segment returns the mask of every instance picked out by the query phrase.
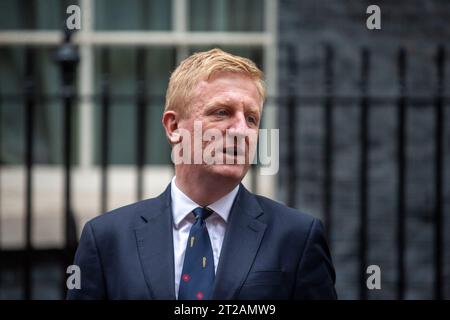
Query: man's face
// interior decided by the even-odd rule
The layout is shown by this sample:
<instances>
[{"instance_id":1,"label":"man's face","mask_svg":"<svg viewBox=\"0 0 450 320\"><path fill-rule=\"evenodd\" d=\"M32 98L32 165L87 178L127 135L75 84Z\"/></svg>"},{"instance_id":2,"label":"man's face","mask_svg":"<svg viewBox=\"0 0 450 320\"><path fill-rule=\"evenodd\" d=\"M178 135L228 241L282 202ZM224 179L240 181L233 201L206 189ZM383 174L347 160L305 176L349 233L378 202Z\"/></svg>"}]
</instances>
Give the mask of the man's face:
<instances>
[{"instance_id":1,"label":"man's face","mask_svg":"<svg viewBox=\"0 0 450 320\"><path fill-rule=\"evenodd\" d=\"M211 154L216 159L221 159L223 164L205 164L204 160L202 165L183 165L183 170L201 170L207 173L241 181L249 169L252 159L249 155L250 150L254 150L256 147L258 130L261 117L262 105L262 100L259 94L254 81L246 76L227 72L223 72L213 76L209 81L200 81L194 90L191 101L190 112L185 118L179 121L178 127L187 130L191 133L191 155L194 160L194 152L200 152L194 148L194 124L198 128L201 123L202 135L206 132L221 132L221 138L202 142L202 154L205 155L205 149L213 152L206 152L206 155Z\"/></svg>"}]
</instances>

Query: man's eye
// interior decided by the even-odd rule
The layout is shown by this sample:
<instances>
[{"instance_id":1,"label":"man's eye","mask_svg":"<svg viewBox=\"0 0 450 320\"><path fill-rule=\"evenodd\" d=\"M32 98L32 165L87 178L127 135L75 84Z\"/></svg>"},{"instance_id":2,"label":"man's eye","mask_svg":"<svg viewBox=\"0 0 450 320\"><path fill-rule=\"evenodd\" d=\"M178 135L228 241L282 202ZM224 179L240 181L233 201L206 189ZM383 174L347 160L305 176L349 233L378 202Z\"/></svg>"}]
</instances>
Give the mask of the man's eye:
<instances>
[{"instance_id":1,"label":"man's eye","mask_svg":"<svg viewBox=\"0 0 450 320\"><path fill-rule=\"evenodd\" d=\"M248 116L247 119L247 121L252 123L255 124L257 123L256 118L253 116Z\"/></svg>"},{"instance_id":2,"label":"man's eye","mask_svg":"<svg viewBox=\"0 0 450 320\"><path fill-rule=\"evenodd\" d=\"M217 110L215 114L219 116L226 116L228 114L226 110Z\"/></svg>"}]
</instances>

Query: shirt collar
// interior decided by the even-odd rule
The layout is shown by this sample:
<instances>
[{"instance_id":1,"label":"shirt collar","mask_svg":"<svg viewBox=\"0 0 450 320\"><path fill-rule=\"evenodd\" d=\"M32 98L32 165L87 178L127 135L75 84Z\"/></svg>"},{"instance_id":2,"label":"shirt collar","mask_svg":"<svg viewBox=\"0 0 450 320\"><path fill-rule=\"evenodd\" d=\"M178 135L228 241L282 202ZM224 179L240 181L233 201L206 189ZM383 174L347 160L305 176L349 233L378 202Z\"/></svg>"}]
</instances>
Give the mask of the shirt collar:
<instances>
[{"instance_id":1,"label":"shirt collar","mask_svg":"<svg viewBox=\"0 0 450 320\"><path fill-rule=\"evenodd\" d=\"M186 217L189 214L196 208L201 206L199 205L191 199L177 187L175 181L176 177L174 176L171 182L171 203L173 216L174 226L178 229L179 225ZM233 190L218 200L211 204L207 206L209 208L219 215L225 222L227 222L234 200L239 190L239 184Z\"/></svg>"}]
</instances>

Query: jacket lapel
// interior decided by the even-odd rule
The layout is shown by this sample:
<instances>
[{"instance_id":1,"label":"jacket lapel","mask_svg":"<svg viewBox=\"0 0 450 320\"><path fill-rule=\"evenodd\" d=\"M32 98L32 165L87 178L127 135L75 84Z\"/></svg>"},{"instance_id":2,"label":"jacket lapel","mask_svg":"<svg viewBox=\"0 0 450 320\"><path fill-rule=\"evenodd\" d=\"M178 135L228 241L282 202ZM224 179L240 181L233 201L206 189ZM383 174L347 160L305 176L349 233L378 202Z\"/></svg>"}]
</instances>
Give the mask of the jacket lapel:
<instances>
[{"instance_id":1,"label":"jacket lapel","mask_svg":"<svg viewBox=\"0 0 450 320\"><path fill-rule=\"evenodd\" d=\"M142 213L141 218L144 224L135 230L139 255L145 278L153 299L162 299L171 300L175 299L174 276L174 254L172 230L172 218L170 202L170 184L164 192L156 199L154 205L152 202L152 208L148 208L147 212Z\"/></svg>"},{"instance_id":2,"label":"jacket lapel","mask_svg":"<svg viewBox=\"0 0 450 320\"><path fill-rule=\"evenodd\" d=\"M222 247L215 280L215 287L213 293L213 299L225 300L226 299L233 299L246 277L254 260L264 234L266 228L266 224L256 219L263 213L261 208L253 195L245 189L241 183L240 189L232 208Z\"/></svg>"}]
</instances>

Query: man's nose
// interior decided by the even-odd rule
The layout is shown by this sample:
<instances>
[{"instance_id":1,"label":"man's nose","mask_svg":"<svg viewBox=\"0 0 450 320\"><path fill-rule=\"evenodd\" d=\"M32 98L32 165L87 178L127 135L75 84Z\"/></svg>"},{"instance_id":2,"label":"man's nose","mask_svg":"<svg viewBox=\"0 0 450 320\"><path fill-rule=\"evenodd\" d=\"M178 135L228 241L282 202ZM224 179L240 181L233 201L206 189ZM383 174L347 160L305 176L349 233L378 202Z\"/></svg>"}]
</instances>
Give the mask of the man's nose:
<instances>
[{"instance_id":1,"label":"man's nose","mask_svg":"<svg viewBox=\"0 0 450 320\"><path fill-rule=\"evenodd\" d=\"M242 112L238 112L238 114L237 112L234 118L233 116L233 121L230 128L228 128L232 131L236 131L234 132L239 133L245 134L249 127L244 114Z\"/></svg>"}]
</instances>

